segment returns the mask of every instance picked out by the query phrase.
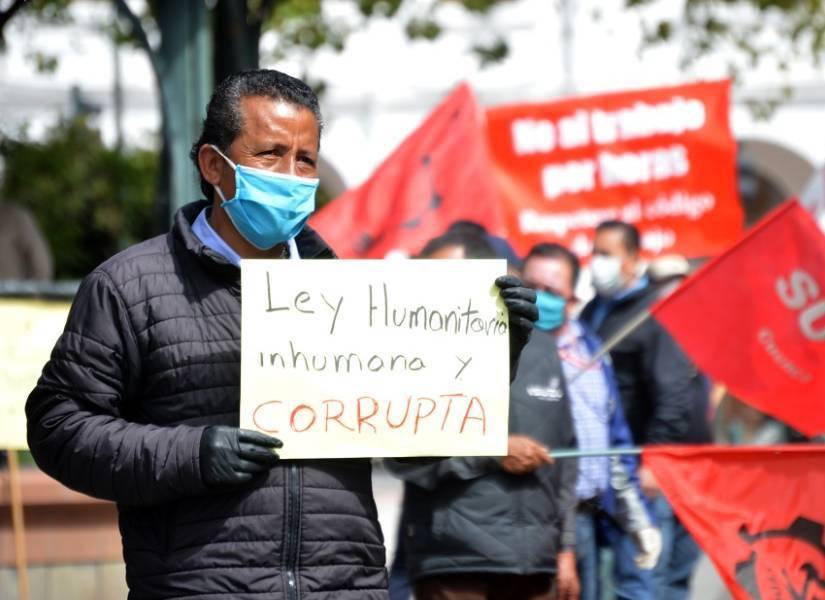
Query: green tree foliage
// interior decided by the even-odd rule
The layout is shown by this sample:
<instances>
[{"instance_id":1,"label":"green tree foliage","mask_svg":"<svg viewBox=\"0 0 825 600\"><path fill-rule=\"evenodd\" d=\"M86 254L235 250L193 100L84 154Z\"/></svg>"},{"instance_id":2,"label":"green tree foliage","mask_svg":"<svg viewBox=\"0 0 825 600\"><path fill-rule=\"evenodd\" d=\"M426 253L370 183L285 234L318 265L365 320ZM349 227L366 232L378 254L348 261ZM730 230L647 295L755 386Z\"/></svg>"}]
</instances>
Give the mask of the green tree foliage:
<instances>
[{"instance_id":1,"label":"green tree foliage","mask_svg":"<svg viewBox=\"0 0 825 600\"><path fill-rule=\"evenodd\" d=\"M735 51L743 60L731 61L731 73L734 77L761 61L772 60L782 70L795 58L819 65L825 57L825 0L682 0L683 10L677 18L650 21L643 10L657 4L673 5L676 0L624 0L625 8L638 10L644 26L643 44L677 41L681 45L684 64L688 64L722 49ZM449 3L460 5L470 13L484 15L497 7L506 6L511 0L351 0L363 20L355 25L330 18L323 9L321 0L215 0L221 21L231 15L238 22L233 27L221 22L227 31L237 30L243 33L238 42L247 45L263 31L273 29L280 33L279 55L298 49L310 52L323 48L344 49L349 35L371 19L382 18L400 18L410 39L436 39L444 30L438 19L438 8ZM0 0L0 50L4 44L3 30L14 16L57 22L68 19L67 7L73 0L7 0L5 4ZM507 56L507 42L500 34L488 45L474 45L470 47L484 64L500 61ZM603 0L566 0L599 15ZM152 10L157 0L149 0L142 21L152 30ZM221 12L222 4L244 5L242 10ZM50 68L50 58L36 55L31 58ZM224 47L221 57L234 52ZM242 68L250 68L247 59ZM229 64L221 72L231 69Z\"/></svg>"},{"instance_id":2,"label":"green tree foliage","mask_svg":"<svg viewBox=\"0 0 825 600\"><path fill-rule=\"evenodd\" d=\"M8 23L14 18L20 20L28 19L34 23L47 23L56 24L70 22L68 7L72 0L11 0L5 3L0 0L0 52L6 48L5 29ZM55 56L38 51L34 51L29 57L35 64L38 69L45 72L53 70L56 64Z\"/></svg>"},{"instance_id":3,"label":"green tree foliage","mask_svg":"<svg viewBox=\"0 0 825 600\"><path fill-rule=\"evenodd\" d=\"M645 26L644 43L651 44L677 41L681 47L683 64L690 64L704 57L723 50L734 56L729 65L734 78L741 76L744 71L768 60L780 70L786 70L794 58L820 66L825 55L825 0L684 0L683 12L678 18L644 22ZM664 0L624 0L628 8L642 9L662 2Z\"/></svg>"},{"instance_id":4,"label":"green tree foliage","mask_svg":"<svg viewBox=\"0 0 825 600\"><path fill-rule=\"evenodd\" d=\"M271 4L271 13L264 23L264 30L276 30L279 35L279 46L275 58L282 58L294 51L313 51L323 48L330 48L339 52L344 50L350 34L365 26L373 19L400 19L407 38L411 40L436 40L444 31L444 26L439 22L438 9L448 3L457 4L474 15L486 15L496 6L509 4L513 0L430 0L426 2L395 0L352 0L361 19L357 21L330 18L324 11L322 0L278 0ZM492 41L468 45L468 49L477 56L482 66L500 62L508 56L509 49L505 39L494 31L494 22L489 22Z\"/></svg>"},{"instance_id":5,"label":"green tree foliage","mask_svg":"<svg viewBox=\"0 0 825 600\"><path fill-rule=\"evenodd\" d=\"M682 13L673 19L649 20L646 9L658 4L672 6L676 0L624 0L625 8L638 11L643 27L643 36L640 42L643 47L664 42L676 42L681 47L683 67L711 54L724 50L730 55L729 68L733 79L743 78L743 73L760 63L769 62L784 71L795 58L819 66L825 56L825 0L682 0ZM281 36L279 54L283 55L296 48L315 50L324 47L344 49L348 35L372 18L401 18L409 39L434 40L445 30L438 17L438 8L450 3L460 5L471 14L486 15L494 8L507 6L512 0L435 0L408 2L401 0L354 0L364 20L354 27L325 17L320 0L278 0L272 4L272 13L264 28L277 30ZM508 55L507 41L500 32L495 32L495 21L489 20L494 39L489 43L470 46L483 66L504 60ZM560 4L565 1L595 15L601 14L603 0L556 0Z\"/></svg>"},{"instance_id":6,"label":"green tree foliage","mask_svg":"<svg viewBox=\"0 0 825 600\"><path fill-rule=\"evenodd\" d=\"M55 260L56 278L79 278L116 252L155 233L155 202L158 162L157 154L151 151L125 149L120 152L105 146L98 131L81 119L58 123L42 141L32 141L24 133L17 139L0 139L0 157L4 163L3 176L0 186L0 198L28 207L33 212L49 243Z\"/></svg>"}]
</instances>

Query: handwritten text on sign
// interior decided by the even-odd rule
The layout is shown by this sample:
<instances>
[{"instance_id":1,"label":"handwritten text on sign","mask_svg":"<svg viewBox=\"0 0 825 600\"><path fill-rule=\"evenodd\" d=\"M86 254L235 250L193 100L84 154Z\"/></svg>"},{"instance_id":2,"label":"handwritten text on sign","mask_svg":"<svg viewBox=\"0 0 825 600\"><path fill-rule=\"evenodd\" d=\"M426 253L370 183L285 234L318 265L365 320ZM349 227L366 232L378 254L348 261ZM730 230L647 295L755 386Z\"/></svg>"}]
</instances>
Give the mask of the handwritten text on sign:
<instances>
[{"instance_id":1,"label":"handwritten text on sign","mask_svg":"<svg viewBox=\"0 0 825 600\"><path fill-rule=\"evenodd\" d=\"M69 304L65 302L54 302L19 300L1 300L0 305L0 360L3 366L0 370L0 449L15 449L22 450L27 448L26 436L25 401L36 384L44 365L48 360L55 343L63 331L69 310Z\"/></svg>"},{"instance_id":2,"label":"handwritten text on sign","mask_svg":"<svg viewBox=\"0 0 825 600\"><path fill-rule=\"evenodd\" d=\"M242 325L241 426L266 432L283 440L282 458L329 458L385 456L448 456L503 455L506 451L509 386L508 325L506 310L493 283L507 268L503 260L422 261L304 261L248 260L242 262Z\"/></svg>"}]
</instances>

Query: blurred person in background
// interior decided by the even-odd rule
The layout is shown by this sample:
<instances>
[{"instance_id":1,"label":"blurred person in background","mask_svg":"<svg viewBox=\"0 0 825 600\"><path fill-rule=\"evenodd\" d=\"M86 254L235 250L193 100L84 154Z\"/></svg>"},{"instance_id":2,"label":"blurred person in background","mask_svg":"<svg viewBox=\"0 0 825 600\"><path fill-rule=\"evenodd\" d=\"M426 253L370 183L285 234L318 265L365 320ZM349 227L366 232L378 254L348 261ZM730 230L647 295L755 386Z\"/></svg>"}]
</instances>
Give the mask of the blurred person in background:
<instances>
[{"instance_id":1,"label":"blurred person in background","mask_svg":"<svg viewBox=\"0 0 825 600\"><path fill-rule=\"evenodd\" d=\"M720 444L743 445L775 445L804 440L802 435L779 421L740 400L725 390L714 419L714 441Z\"/></svg>"},{"instance_id":2,"label":"blurred person in background","mask_svg":"<svg viewBox=\"0 0 825 600\"><path fill-rule=\"evenodd\" d=\"M27 209L12 203L0 202L0 280L32 280L47 281L53 279L53 260L47 243L33 215ZM7 461L6 450L0 450L0 468L5 468Z\"/></svg>"},{"instance_id":3,"label":"blurred person in background","mask_svg":"<svg viewBox=\"0 0 825 600\"><path fill-rule=\"evenodd\" d=\"M522 600L577 600L579 593L575 565L575 500L576 460L568 459L553 462L548 455L550 447L575 447L575 436L563 376L552 334L535 330L521 355L518 371L511 387L508 455L502 458L490 457L451 458L427 464L412 464L408 461L387 460L389 470L405 481L399 542L406 556L407 575L412 582L416 600L499 600L506 597ZM452 230L426 244L421 258L498 258L487 238L474 231ZM400 589L392 598L405 598Z\"/></svg>"},{"instance_id":4,"label":"blurred person in background","mask_svg":"<svg viewBox=\"0 0 825 600\"><path fill-rule=\"evenodd\" d=\"M665 297L673 293L690 274L690 264L683 256L675 254L669 254L655 257L647 267L646 273L652 285L658 288L660 297Z\"/></svg>"},{"instance_id":5,"label":"blurred person in background","mask_svg":"<svg viewBox=\"0 0 825 600\"><path fill-rule=\"evenodd\" d=\"M574 293L579 278L580 264L573 252L558 244L544 243L533 247L525 258L523 275L525 284L536 289L540 318L535 327L554 333L570 396L573 420L580 450L632 447L633 441L624 416L618 389L608 356L590 365L601 345L600 340L573 316L578 301ZM661 536L651 521L642 499L637 477L638 461L634 456L616 457L580 457L576 488L577 502L577 529L576 552L582 600L597 600L601 598L600 579L600 548L608 545L613 551L613 589L618 600L655 600L650 571L656 563L661 549ZM557 315L559 320L543 319L543 314ZM552 309L563 306L560 312Z\"/></svg>"},{"instance_id":6,"label":"blurred person in background","mask_svg":"<svg viewBox=\"0 0 825 600\"><path fill-rule=\"evenodd\" d=\"M452 223L446 233L459 233L464 232L484 237L494 252L496 257L506 259L508 266L508 272L517 275L520 273L522 266L522 261L512 246L505 238L489 233L485 227L473 221L462 220Z\"/></svg>"},{"instance_id":7,"label":"blurred person in background","mask_svg":"<svg viewBox=\"0 0 825 600\"><path fill-rule=\"evenodd\" d=\"M625 414L634 440L641 445L691 443L709 443L711 438L707 419L708 383L673 339L654 319L648 318L623 338L610 352ZM660 291L643 271L639 232L634 226L620 221L606 221L596 228L592 261L590 267L596 295L582 310L581 320L606 343L631 321L646 311L660 296ZM638 471L642 490L653 499L656 521L662 532L663 551L653 574L656 600L685 600L689 591L689 581L699 554L699 548L673 512L650 471L643 467Z\"/></svg>"},{"instance_id":8,"label":"blurred person in background","mask_svg":"<svg viewBox=\"0 0 825 600\"><path fill-rule=\"evenodd\" d=\"M8 202L0 202L0 279L19 280L51 280L53 276L53 259L47 243L33 215L27 209Z\"/></svg>"}]
</instances>

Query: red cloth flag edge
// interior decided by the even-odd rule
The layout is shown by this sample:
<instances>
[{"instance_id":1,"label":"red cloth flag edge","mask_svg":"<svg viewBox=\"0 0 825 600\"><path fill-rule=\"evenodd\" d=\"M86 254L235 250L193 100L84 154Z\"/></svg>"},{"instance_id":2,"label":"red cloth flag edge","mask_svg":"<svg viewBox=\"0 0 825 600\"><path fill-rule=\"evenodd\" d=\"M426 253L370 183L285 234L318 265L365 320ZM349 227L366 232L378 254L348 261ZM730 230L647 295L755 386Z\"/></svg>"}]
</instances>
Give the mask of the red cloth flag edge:
<instances>
[{"instance_id":1,"label":"red cloth flag edge","mask_svg":"<svg viewBox=\"0 0 825 600\"><path fill-rule=\"evenodd\" d=\"M662 446L643 449L643 462L653 473L661 489L678 517L712 561L736 600L810 600L825 596L825 503L821 500L825 489L825 445L798 445L763 447Z\"/></svg>"},{"instance_id":2,"label":"red cloth flag edge","mask_svg":"<svg viewBox=\"0 0 825 600\"><path fill-rule=\"evenodd\" d=\"M478 105L470 87L463 82L440 102L416 129L406 137L360 186L351 189L335 199L313 216L310 222L341 258L383 258L395 250L414 255L432 238L441 234L456 220L468 220L483 225L491 234L503 234L503 217L484 134L484 113Z\"/></svg>"},{"instance_id":3,"label":"red cloth flag edge","mask_svg":"<svg viewBox=\"0 0 825 600\"><path fill-rule=\"evenodd\" d=\"M701 370L726 386L738 398L812 436L825 432L825 381L822 367L825 363L825 345L802 335L797 324L798 313L780 304L776 289L779 277L788 278L807 261L806 271L814 277L821 277L825 247L825 238L808 212L794 199L774 210L728 250L701 268L671 295L652 307L651 312L676 340ZM777 247L777 239L790 239L787 247ZM773 337L769 341L763 337L766 331ZM815 297L812 302L824 302Z\"/></svg>"}]
</instances>

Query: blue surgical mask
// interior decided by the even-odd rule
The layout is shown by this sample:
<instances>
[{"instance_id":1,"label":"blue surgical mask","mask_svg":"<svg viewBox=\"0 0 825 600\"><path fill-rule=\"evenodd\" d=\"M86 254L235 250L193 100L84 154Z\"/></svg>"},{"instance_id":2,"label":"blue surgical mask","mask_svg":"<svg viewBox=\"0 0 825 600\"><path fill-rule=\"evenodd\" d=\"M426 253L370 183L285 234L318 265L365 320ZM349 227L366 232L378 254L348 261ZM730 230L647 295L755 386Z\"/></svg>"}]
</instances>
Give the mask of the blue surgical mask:
<instances>
[{"instance_id":1,"label":"blue surgical mask","mask_svg":"<svg viewBox=\"0 0 825 600\"><path fill-rule=\"evenodd\" d=\"M235 196L228 201L217 186L213 186L222 200L221 207L225 210L238 232L255 247L262 250L268 250L278 244L294 238L302 229L315 208L315 194L319 184L319 180L278 173L235 164L216 147L211 145L235 170Z\"/></svg>"},{"instance_id":2,"label":"blue surgical mask","mask_svg":"<svg viewBox=\"0 0 825 600\"><path fill-rule=\"evenodd\" d=\"M539 312L539 317L535 324L536 328L546 331L552 331L561 327L565 321L565 309L566 303L564 299L557 295L541 290L536 290L537 295L536 302Z\"/></svg>"}]
</instances>

